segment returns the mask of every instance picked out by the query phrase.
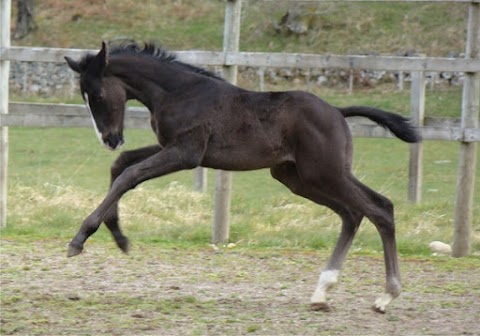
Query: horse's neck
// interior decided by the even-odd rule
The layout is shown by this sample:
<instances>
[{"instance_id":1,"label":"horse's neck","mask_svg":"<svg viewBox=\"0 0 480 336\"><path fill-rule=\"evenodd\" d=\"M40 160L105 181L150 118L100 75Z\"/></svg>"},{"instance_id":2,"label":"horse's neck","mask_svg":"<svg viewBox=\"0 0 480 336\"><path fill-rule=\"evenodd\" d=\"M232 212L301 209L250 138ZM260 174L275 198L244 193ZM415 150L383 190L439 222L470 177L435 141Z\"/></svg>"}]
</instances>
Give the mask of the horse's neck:
<instances>
[{"instance_id":1,"label":"horse's neck","mask_svg":"<svg viewBox=\"0 0 480 336\"><path fill-rule=\"evenodd\" d=\"M162 87L151 81L145 80L136 81L132 81L124 80L124 85L126 89L127 93L127 99L134 99L140 101L144 105L150 110L153 111L156 104L161 102L166 92Z\"/></svg>"},{"instance_id":2,"label":"horse's neck","mask_svg":"<svg viewBox=\"0 0 480 336\"><path fill-rule=\"evenodd\" d=\"M122 82L127 94L127 99L134 99L139 101L152 111L154 107L154 104L160 100L167 91L171 90L171 84L161 80L162 77L155 71L150 72L148 68L133 68L130 69L121 73L117 73L116 75Z\"/></svg>"},{"instance_id":3,"label":"horse's neck","mask_svg":"<svg viewBox=\"0 0 480 336\"><path fill-rule=\"evenodd\" d=\"M121 79L127 91L127 95L128 99L135 99L139 101L151 110L153 110L155 104L159 104L166 93L174 91L181 87L186 87L190 81L195 80L194 77L187 72L180 71L172 66L167 64L159 64L156 62L126 66L120 71L117 70L116 76Z\"/></svg>"}]
</instances>

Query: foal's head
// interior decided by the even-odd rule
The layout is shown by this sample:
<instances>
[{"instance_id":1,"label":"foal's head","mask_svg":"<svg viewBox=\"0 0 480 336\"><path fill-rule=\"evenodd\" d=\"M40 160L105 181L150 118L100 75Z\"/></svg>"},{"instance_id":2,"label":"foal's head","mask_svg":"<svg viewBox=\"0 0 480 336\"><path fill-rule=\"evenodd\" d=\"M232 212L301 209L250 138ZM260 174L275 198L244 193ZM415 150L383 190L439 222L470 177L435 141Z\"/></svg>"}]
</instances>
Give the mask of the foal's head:
<instances>
[{"instance_id":1,"label":"foal's head","mask_svg":"<svg viewBox=\"0 0 480 336\"><path fill-rule=\"evenodd\" d=\"M106 73L106 68L108 64L108 54L106 45L103 41L101 51L96 55L88 55L78 62L68 57L65 58L70 68L80 74L80 87L82 96L89 111L92 117L96 132L99 139L106 147L112 150L116 150L124 143L123 134L123 127L124 113L127 97L126 91L119 79Z\"/></svg>"}]
</instances>

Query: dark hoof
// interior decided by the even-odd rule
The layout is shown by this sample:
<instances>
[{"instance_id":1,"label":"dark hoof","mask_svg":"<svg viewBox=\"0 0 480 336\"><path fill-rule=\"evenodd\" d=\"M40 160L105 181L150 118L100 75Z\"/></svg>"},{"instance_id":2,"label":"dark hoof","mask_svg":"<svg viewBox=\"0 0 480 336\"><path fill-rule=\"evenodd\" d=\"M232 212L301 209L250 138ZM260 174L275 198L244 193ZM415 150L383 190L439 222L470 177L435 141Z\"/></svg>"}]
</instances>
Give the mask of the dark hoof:
<instances>
[{"instance_id":1,"label":"dark hoof","mask_svg":"<svg viewBox=\"0 0 480 336\"><path fill-rule=\"evenodd\" d=\"M321 302L323 303L312 303L310 306L310 310L315 311L319 311L330 312L332 311L332 307L328 304L325 302Z\"/></svg>"},{"instance_id":2,"label":"dark hoof","mask_svg":"<svg viewBox=\"0 0 480 336\"><path fill-rule=\"evenodd\" d=\"M129 240L126 238L124 238L117 241L117 245L125 254L129 254L130 248Z\"/></svg>"},{"instance_id":3,"label":"dark hoof","mask_svg":"<svg viewBox=\"0 0 480 336\"><path fill-rule=\"evenodd\" d=\"M382 307L376 307L378 306L374 305L370 308L373 308L371 309L377 313L384 314L386 313L385 309L380 308Z\"/></svg>"},{"instance_id":4,"label":"dark hoof","mask_svg":"<svg viewBox=\"0 0 480 336\"><path fill-rule=\"evenodd\" d=\"M73 245L75 244L70 243L68 246L67 258L68 257L72 257L81 254L83 250L83 246Z\"/></svg>"}]
</instances>

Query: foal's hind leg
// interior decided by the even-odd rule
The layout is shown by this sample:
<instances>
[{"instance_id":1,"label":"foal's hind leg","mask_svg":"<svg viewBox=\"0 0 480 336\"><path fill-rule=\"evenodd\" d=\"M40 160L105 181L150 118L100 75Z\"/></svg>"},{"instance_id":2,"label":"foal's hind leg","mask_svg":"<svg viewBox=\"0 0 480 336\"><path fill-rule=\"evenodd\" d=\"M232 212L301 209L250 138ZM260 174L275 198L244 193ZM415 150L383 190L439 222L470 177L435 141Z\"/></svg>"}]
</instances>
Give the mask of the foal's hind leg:
<instances>
[{"instance_id":1,"label":"foal's hind leg","mask_svg":"<svg viewBox=\"0 0 480 336\"><path fill-rule=\"evenodd\" d=\"M327 301L327 293L338 281L338 276L341 269L347 253L353 241L354 237L363 218L362 214L349 208L309 185L304 184L301 180L294 164L284 164L271 169L272 176L288 187L293 193L309 199L318 204L325 205L337 213L342 219L342 226L341 233L332 254L329 259L327 266L320 275L317 287L311 299L311 306L312 310L318 310L329 311L330 307Z\"/></svg>"},{"instance_id":2,"label":"foal's hind leg","mask_svg":"<svg viewBox=\"0 0 480 336\"><path fill-rule=\"evenodd\" d=\"M368 209L367 216L376 227L381 237L383 245L386 271L386 290L375 302L372 308L376 311L381 313L385 313L386 306L394 299L400 295L401 291L401 284L397 253L395 233L394 212L393 204L385 197L381 195L364 185L359 181L352 177L354 183L362 192L376 207Z\"/></svg>"},{"instance_id":3,"label":"foal's hind leg","mask_svg":"<svg viewBox=\"0 0 480 336\"><path fill-rule=\"evenodd\" d=\"M146 147L134 150L122 152L112 165L111 168L111 185L122 172L127 168L155 154L161 150L161 146L156 145ZM109 210L104 220L104 222L114 238L118 246L123 252L128 253L129 247L128 238L124 236L120 228L118 210L118 203L115 203Z\"/></svg>"},{"instance_id":4,"label":"foal's hind leg","mask_svg":"<svg viewBox=\"0 0 480 336\"><path fill-rule=\"evenodd\" d=\"M328 290L338 282L338 274L342 267L343 263L357 231L363 218L363 215L347 208L344 208L333 201L330 205L325 201L326 205L337 213L342 219L342 225L341 232L334 249L330 257L326 267L320 274L316 290L311 298L311 309L328 311L330 310L326 296Z\"/></svg>"},{"instance_id":5,"label":"foal's hind leg","mask_svg":"<svg viewBox=\"0 0 480 336\"><path fill-rule=\"evenodd\" d=\"M376 227L381 237L383 245L386 270L386 291L375 302L373 306L374 310L378 312L384 313L387 305L395 298L399 296L401 288L395 236L395 227L393 213L393 205L388 199L365 186L349 173L347 172L335 175L329 175L327 180L310 169L306 166L298 165L299 173L304 183L320 190L329 195L342 204L348 205L348 208L360 213L367 217Z\"/></svg>"}]
</instances>

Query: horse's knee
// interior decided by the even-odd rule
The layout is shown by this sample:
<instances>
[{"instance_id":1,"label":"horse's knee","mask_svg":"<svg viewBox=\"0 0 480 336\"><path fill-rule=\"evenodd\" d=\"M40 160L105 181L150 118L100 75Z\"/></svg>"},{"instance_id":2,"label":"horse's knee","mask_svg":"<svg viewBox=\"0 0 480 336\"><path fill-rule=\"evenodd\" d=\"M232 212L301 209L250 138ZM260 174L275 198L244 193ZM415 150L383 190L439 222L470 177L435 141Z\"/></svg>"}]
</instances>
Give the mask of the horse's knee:
<instances>
[{"instance_id":1,"label":"horse's knee","mask_svg":"<svg viewBox=\"0 0 480 336\"><path fill-rule=\"evenodd\" d=\"M124 172L123 171L128 167L128 165L127 152L122 152L118 157L113 163L111 166L110 170L112 178L114 179Z\"/></svg>"},{"instance_id":2,"label":"horse's knee","mask_svg":"<svg viewBox=\"0 0 480 336\"><path fill-rule=\"evenodd\" d=\"M375 225L380 232L389 235L394 235L395 233L394 208L393 204L388 198L378 195L375 200L375 206L373 211L367 216Z\"/></svg>"},{"instance_id":3,"label":"horse's knee","mask_svg":"<svg viewBox=\"0 0 480 336\"><path fill-rule=\"evenodd\" d=\"M395 223L393 217L388 214L388 213L385 212L381 214L376 216L371 219L374 224L379 232L382 236L394 236L395 234Z\"/></svg>"}]
</instances>

